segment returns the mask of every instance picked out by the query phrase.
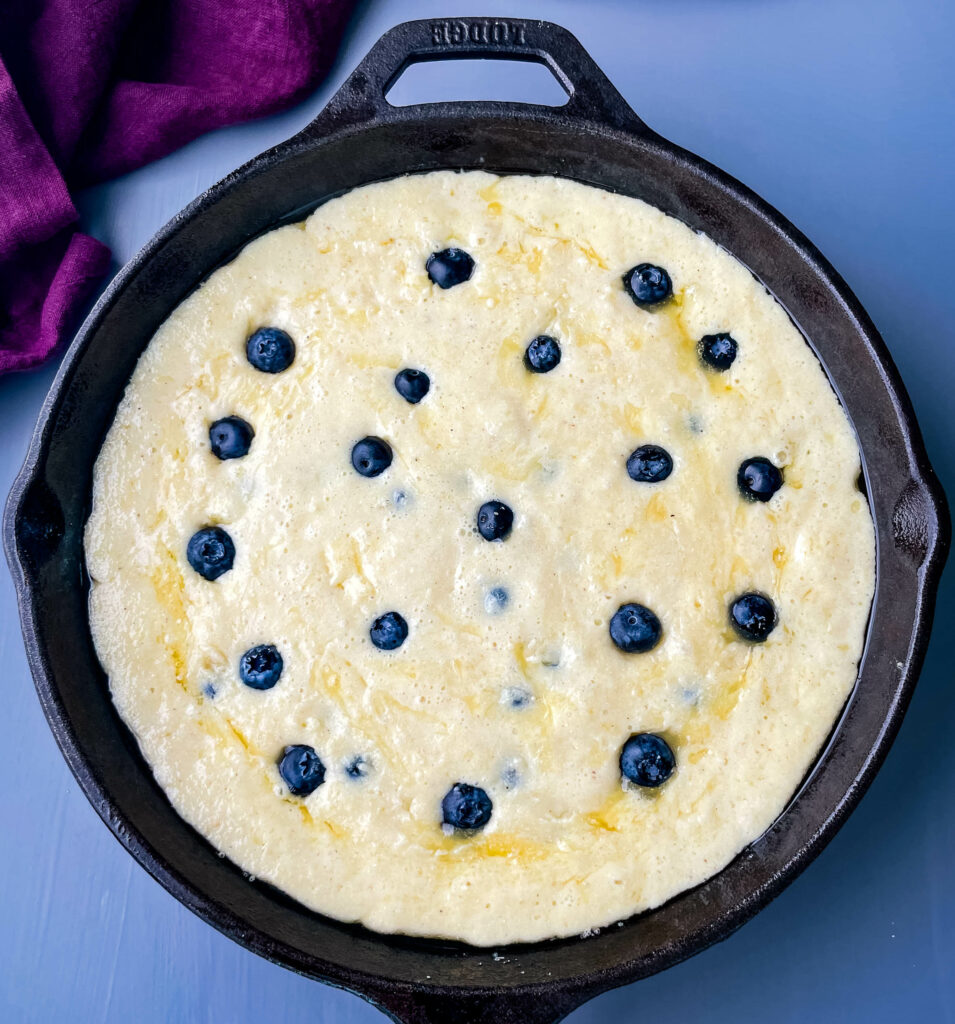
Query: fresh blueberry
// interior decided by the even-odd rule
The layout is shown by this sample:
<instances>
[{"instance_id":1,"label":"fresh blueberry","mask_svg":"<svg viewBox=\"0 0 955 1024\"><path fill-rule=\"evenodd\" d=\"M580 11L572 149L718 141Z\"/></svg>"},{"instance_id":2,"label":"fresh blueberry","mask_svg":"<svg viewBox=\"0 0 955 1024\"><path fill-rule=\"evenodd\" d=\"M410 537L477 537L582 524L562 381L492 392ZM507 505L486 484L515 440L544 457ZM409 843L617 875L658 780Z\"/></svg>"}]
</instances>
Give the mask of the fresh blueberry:
<instances>
[{"instance_id":1,"label":"fresh blueberry","mask_svg":"<svg viewBox=\"0 0 955 1024\"><path fill-rule=\"evenodd\" d=\"M643 263L628 271L623 278L624 288L636 304L643 308L651 307L660 304L672 295L672 283L667 271L660 267L647 263Z\"/></svg>"},{"instance_id":2,"label":"fresh blueberry","mask_svg":"<svg viewBox=\"0 0 955 1024\"><path fill-rule=\"evenodd\" d=\"M728 333L717 333L703 336L699 343L699 356L706 365L715 370L722 372L729 369L737 356L738 346L734 338Z\"/></svg>"},{"instance_id":3,"label":"fresh blueberry","mask_svg":"<svg viewBox=\"0 0 955 1024\"><path fill-rule=\"evenodd\" d=\"M646 444L633 451L627 460L627 471L630 478L637 482L656 483L661 482L669 477L673 468L672 458L666 450L659 446L651 444Z\"/></svg>"},{"instance_id":4,"label":"fresh blueberry","mask_svg":"<svg viewBox=\"0 0 955 1024\"><path fill-rule=\"evenodd\" d=\"M736 632L742 639L756 643L764 642L777 624L777 616L775 607L772 601L764 595L756 592L750 592L740 596L733 601L730 607L730 622Z\"/></svg>"},{"instance_id":5,"label":"fresh blueberry","mask_svg":"<svg viewBox=\"0 0 955 1024\"><path fill-rule=\"evenodd\" d=\"M513 525L513 512L510 507L498 500L494 499L484 503L480 508L477 515L477 526L482 537L488 541L505 540L510 533Z\"/></svg>"},{"instance_id":6,"label":"fresh blueberry","mask_svg":"<svg viewBox=\"0 0 955 1024\"><path fill-rule=\"evenodd\" d=\"M438 252L432 253L426 261L426 270L431 281L443 289L448 289L456 285L466 282L472 275L475 264L473 259L468 253L461 249L453 247Z\"/></svg>"},{"instance_id":7,"label":"fresh blueberry","mask_svg":"<svg viewBox=\"0 0 955 1024\"><path fill-rule=\"evenodd\" d=\"M293 796L307 796L323 784L325 777L325 767L313 748L307 745L294 745L286 747L278 765L279 772Z\"/></svg>"},{"instance_id":8,"label":"fresh blueberry","mask_svg":"<svg viewBox=\"0 0 955 1024\"><path fill-rule=\"evenodd\" d=\"M619 762L622 775L633 784L648 788L657 788L669 779L675 769L675 757L670 747L662 737L651 733L639 733L631 736L622 747Z\"/></svg>"},{"instance_id":9,"label":"fresh blueberry","mask_svg":"<svg viewBox=\"0 0 955 1024\"><path fill-rule=\"evenodd\" d=\"M293 362L295 355L295 344L286 332L278 328L264 327L257 330L248 338L246 349L247 358L253 367L265 373L275 374L286 370Z\"/></svg>"},{"instance_id":10,"label":"fresh blueberry","mask_svg":"<svg viewBox=\"0 0 955 1024\"><path fill-rule=\"evenodd\" d=\"M541 335L532 340L526 348L524 359L525 367L531 372L543 374L552 371L561 361L561 349L557 340L551 336Z\"/></svg>"},{"instance_id":11,"label":"fresh blueberry","mask_svg":"<svg viewBox=\"0 0 955 1024\"><path fill-rule=\"evenodd\" d=\"M239 663L239 675L242 682L251 688L259 690L268 690L275 686L281 676L284 664L282 656L273 644L262 644L249 649L241 657Z\"/></svg>"},{"instance_id":12,"label":"fresh blueberry","mask_svg":"<svg viewBox=\"0 0 955 1024\"><path fill-rule=\"evenodd\" d=\"M349 778L357 780L365 777L370 773L371 765L365 756L361 755L357 755L345 765L345 771Z\"/></svg>"},{"instance_id":13,"label":"fresh blueberry","mask_svg":"<svg viewBox=\"0 0 955 1024\"><path fill-rule=\"evenodd\" d=\"M406 368L399 371L394 380L395 387L400 396L412 404L417 404L428 394L430 387L430 377L423 371L410 368Z\"/></svg>"},{"instance_id":14,"label":"fresh blueberry","mask_svg":"<svg viewBox=\"0 0 955 1024\"><path fill-rule=\"evenodd\" d=\"M628 603L621 606L611 618L609 632L614 644L621 650L627 653L641 653L649 651L659 643L662 632L662 627L659 619L654 612L644 606L634 603Z\"/></svg>"},{"instance_id":15,"label":"fresh blueberry","mask_svg":"<svg viewBox=\"0 0 955 1024\"><path fill-rule=\"evenodd\" d=\"M506 589L502 587L494 587L487 591L484 600L484 605L485 611L489 614L497 614L503 611L509 602L509 595Z\"/></svg>"},{"instance_id":16,"label":"fresh blueberry","mask_svg":"<svg viewBox=\"0 0 955 1024\"><path fill-rule=\"evenodd\" d=\"M370 628L370 636L373 643L379 650L390 651L399 648L407 638L409 630L407 622L400 613L392 611L386 613L374 620Z\"/></svg>"},{"instance_id":17,"label":"fresh blueberry","mask_svg":"<svg viewBox=\"0 0 955 1024\"><path fill-rule=\"evenodd\" d=\"M225 530L217 526L208 526L197 531L190 539L187 546L187 559L191 567L206 580L213 581L232 569L236 552L233 540Z\"/></svg>"},{"instance_id":18,"label":"fresh blueberry","mask_svg":"<svg viewBox=\"0 0 955 1024\"><path fill-rule=\"evenodd\" d=\"M459 782L454 784L442 800L442 817L443 823L461 831L473 831L483 828L490 819L492 811L492 801L484 789L465 783Z\"/></svg>"},{"instance_id":19,"label":"fresh blueberry","mask_svg":"<svg viewBox=\"0 0 955 1024\"><path fill-rule=\"evenodd\" d=\"M369 436L356 443L351 451L351 461L354 468L360 475L370 478L376 477L386 470L392 463L393 455L390 445L385 441L377 437Z\"/></svg>"},{"instance_id":20,"label":"fresh blueberry","mask_svg":"<svg viewBox=\"0 0 955 1024\"><path fill-rule=\"evenodd\" d=\"M753 457L746 460L740 465L737 476L738 488L743 497L751 501L768 502L781 487L783 483L782 471L768 459L763 457Z\"/></svg>"},{"instance_id":21,"label":"fresh blueberry","mask_svg":"<svg viewBox=\"0 0 955 1024\"><path fill-rule=\"evenodd\" d=\"M254 431L250 424L238 416L230 416L216 421L210 426L209 433L211 451L219 459L223 461L243 457L248 453L254 436Z\"/></svg>"}]
</instances>

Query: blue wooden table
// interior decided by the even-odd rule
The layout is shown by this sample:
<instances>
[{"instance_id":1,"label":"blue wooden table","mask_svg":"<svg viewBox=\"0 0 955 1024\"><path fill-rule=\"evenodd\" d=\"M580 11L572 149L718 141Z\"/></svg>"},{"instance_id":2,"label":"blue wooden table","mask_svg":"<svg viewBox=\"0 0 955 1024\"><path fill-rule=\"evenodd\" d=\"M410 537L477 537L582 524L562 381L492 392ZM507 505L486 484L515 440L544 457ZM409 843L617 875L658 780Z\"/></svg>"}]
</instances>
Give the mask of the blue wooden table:
<instances>
[{"instance_id":1,"label":"blue wooden table","mask_svg":"<svg viewBox=\"0 0 955 1024\"><path fill-rule=\"evenodd\" d=\"M952 413L955 372L955 82L950 63L955 5L941 0L551 0L546 3L481 1L471 13L545 17L570 27L650 126L741 178L785 213L817 243L859 295L886 339L915 402L933 461L951 495L955 495ZM658 977L601 997L572 1015L571 1022L804 1022L955 1021L955 692L951 654L955 589L951 570L943 584L931 651L909 715L887 763L860 808L820 859L778 900L727 942ZM378 1012L354 997L295 976L241 949L190 914L142 871L103 827L70 776L44 723L26 667L9 577L0 571L0 657L3 702L0 736L3 826L0 857L0 1022L185 1022L310 1024L384 1021ZM82 227L111 245L118 267L171 216L230 169L306 124L382 30L409 16L447 16L447 3L382 0L360 5L330 79L311 100L280 117L215 133L154 165L81 195ZM434 67L399 85L402 98L553 98L553 86L539 67L466 65ZM9 489L54 370L0 379L0 494Z\"/></svg>"}]
</instances>

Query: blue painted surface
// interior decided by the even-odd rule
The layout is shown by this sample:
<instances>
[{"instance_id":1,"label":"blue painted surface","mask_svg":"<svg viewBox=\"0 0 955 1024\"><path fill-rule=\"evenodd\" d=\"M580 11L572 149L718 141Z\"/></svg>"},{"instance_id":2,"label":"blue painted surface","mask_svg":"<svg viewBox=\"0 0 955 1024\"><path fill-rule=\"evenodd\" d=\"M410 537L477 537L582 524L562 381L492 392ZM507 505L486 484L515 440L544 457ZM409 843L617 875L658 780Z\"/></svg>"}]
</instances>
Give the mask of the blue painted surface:
<instances>
[{"instance_id":1,"label":"blue painted surface","mask_svg":"<svg viewBox=\"0 0 955 1024\"><path fill-rule=\"evenodd\" d=\"M481 12L546 17L571 27L639 113L658 131L737 175L785 213L821 247L861 298L888 342L916 404L931 456L950 494L955 492L951 394L955 385L955 188L955 81L949 61L955 30L955 5L939 0L613 0L481 1ZM862 805L824 854L783 896L727 942L656 978L598 998L571 1016L573 1024L613 1021L762 1022L954 1021L955 1017L955 760L951 656L955 572L949 571L940 601L932 648L907 721L887 763ZM0 793L5 822L0 844L0 1019L6 1021L259 1022L353 1024L385 1020L359 999L292 975L244 951L189 914L145 874L111 837L77 789L54 745L32 691L15 616L10 580L0 572L0 664L3 668ZM306 103L281 117L214 133L157 164L86 193L81 200L83 227L111 244L118 263L126 260L176 211L231 168L304 125L381 32L404 17L448 14L447 3L382 0L361 7L328 84ZM54 370L0 380L0 493L8 490ZM403 86L405 100L434 98L437 85L459 99L475 94L526 99L540 95L527 68L449 70Z\"/></svg>"}]
</instances>

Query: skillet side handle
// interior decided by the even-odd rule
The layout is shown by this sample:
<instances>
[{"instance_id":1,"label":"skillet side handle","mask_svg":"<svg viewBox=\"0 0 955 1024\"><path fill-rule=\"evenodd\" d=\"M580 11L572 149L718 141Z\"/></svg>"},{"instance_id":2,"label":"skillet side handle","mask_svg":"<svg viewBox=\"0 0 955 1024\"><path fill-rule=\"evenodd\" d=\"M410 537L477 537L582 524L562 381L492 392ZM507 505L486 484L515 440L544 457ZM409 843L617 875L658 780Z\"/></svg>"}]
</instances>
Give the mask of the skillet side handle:
<instances>
[{"instance_id":1,"label":"skillet side handle","mask_svg":"<svg viewBox=\"0 0 955 1024\"><path fill-rule=\"evenodd\" d=\"M657 137L629 106L580 43L568 30L551 22L505 18L421 19L402 23L382 35L317 118L303 130L302 135L320 134L344 124L397 119L400 110L387 102L386 93L405 69L415 63L443 60L478 59L516 60L541 64L548 68L568 94L567 104L553 109L570 118L599 124L650 137ZM474 105L466 101L441 105L465 111Z\"/></svg>"},{"instance_id":2,"label":"skillet side handle","mask_svg":"<svg viewBox=\"0 0 955 1024\"><path fill-rule=\"evenodd\" d=\"M408 994L396 991L378 992L368 998L397 1024L557 1024L596 992L569 992L546 989L535 995L502 993L450 995L427 993Z\"/></svg>"}]
</instances>

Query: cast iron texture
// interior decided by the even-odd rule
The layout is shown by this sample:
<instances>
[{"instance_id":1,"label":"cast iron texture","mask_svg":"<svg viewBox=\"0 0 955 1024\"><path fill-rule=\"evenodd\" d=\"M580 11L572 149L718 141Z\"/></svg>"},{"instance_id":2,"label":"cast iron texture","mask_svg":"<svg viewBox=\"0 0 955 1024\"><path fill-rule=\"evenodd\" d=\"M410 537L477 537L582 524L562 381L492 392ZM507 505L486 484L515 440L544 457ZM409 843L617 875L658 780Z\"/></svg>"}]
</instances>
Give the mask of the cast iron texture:
<instances>
[{"instance_id":1,"label":"cast iron texture","mask_svg":"<svg viewBox=\"0 0 955 1024\"><path fill-rule=\"evenodd\" d=\"M187 907L246 947L304 974L356 991L404 1022L543 1022L559 1020L588 997L665 968L731 933L772 898L820 852L868 786L899 726L925 650L949 529L944 499L926 456L910 404L886 349L856 298L812 244L758 196L707 163L661 139L639 120L569 32L544 22L469 18L401 24L382 38L316 120L297 136L258 157L201 196L162 230L117 276L86 321L63 361L6 509L3 538L17 586L25 641L39 696L58 743L83 790L112 831L140 863ZM742 260L784 305L813 345L858 432L878 541L877 589L859 681L827 748L797 796L772 828L713 879L659 908L592 937L506 948L502 955L451 943L385 937L312 914L267 885L250 882L177 816L161 792L113 708L89 635L82 529L89 510L92 466L133 366L160 323L192 288L251 238L352 187L406 173L441 168L475 168L560 175L644 199L707 234ZM439 103L393 109L383 95L402 70L414 61L483 56L543 62L570 95L562 108L490 102Z\"/></svg>"}]
</instances>

